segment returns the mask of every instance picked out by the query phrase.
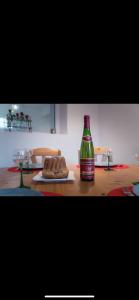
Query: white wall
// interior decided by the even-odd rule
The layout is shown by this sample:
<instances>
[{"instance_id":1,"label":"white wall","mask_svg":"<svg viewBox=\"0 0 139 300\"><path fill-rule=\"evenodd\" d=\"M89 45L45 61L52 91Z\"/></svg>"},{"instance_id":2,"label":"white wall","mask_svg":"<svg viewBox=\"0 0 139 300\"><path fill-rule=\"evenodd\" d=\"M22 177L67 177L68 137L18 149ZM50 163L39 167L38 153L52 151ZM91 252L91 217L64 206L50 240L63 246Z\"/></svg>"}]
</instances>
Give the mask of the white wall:
<instances>
[{"instance_id":1,"label":"white wall","mask_svg":"<svg viewBox=\"0 0 139 300\"><path fill-rule=\"evenodd\" d=\"M67 161L71 163L76 163L78 159L77 151L80 147L81 140L83 129L83 114L90 114L91 120L91 129L94 146L100 145L112 147L115 161L121 163L135 163L134 154L139 152L138 132L139 126L139 104L70 104L66 104L62 107L63 104L57 104L56 114L58 116L56 124L57 132L56 134L50 134L34 132L30 133L18 132L0 132L0 167L7 167L13 164L13 154L16 149L40 147L49 147L60 148ZM64 117L66 112L67 118Z\"/></svg>"},{"instance_id":2,"label":"white wall","mask_svg":"<svg viewBox=\"0 0 139 300\"><path fill-rule=\"evenodd\" d=\"M114 156L115 161L121 163L137 163L134 157L135 153L139 153L139 141L138 137L139 121L139 104L99 104L98 111L99 116L100 140L100 145L106 146L110 146L113 150Z\"/></svg>"},{"instance_id":3,"label":"white wall","mask_svg":"<svg viewBox=\"0 0 139 300\"><path fill-rule=\"evenodd\" d=\"M2 132L0 134L0 167L5 167L12 166L13 164L13 155L15 152L15 150L22 149L29 149L37 147L44 147L57 148L61 149L62 153L69 162L72 161L77 161L76 157L77 155L76 154L77 150L75 151L73 159L70 155L71 138L66 134L51 134L39 133L31 132L33 133L15 132Z\"/></svg>"},{"instance_id":4,"label":"white wall","mask_svg":"<svg viewBox=\"0 0 139 300\"><path fill-rule=\"evenodd\" d=\"M57 134L50 134L35 132L30 133L26 132L0 132L0 167L7 167L13 165L13 155L16 149L27 148L29 149L37 147L50 147L57 148L61 149L62 153L65 157L67 162L74 163L78 163L78 155L77 151L80 147L81 140L82 136L83 126L83 114L90 114L91 118L91 124L92 136L95 144L97 144L98 138L98 108L96 104L92 105L88 104L63 104L58 104L56 109L57 119L57 124L56 122L57 130ZM66 112L67 118L64 117Z\"/></svg>"},{"instance_id":5,"label":"white wall","mask_svg":"<svg viewBox=\"0 0 139 300\"><path fill-rule=\"evenodd\" d=\"M67 115L68 105L66 104L60 104L56 105L56 133L62 133L67 134Z\"/></svg>"},{"instance_id":6,"label":"white wall","mask_svg":"<svg viewBox=\"0 0 139 300\"><path fill-rule=\"evenodd\" d=\"M84 119L84 115L89 114L90 116L90 124L92 136L95 145L96 143L97 145L99 138L99 129L98 124L99 126L98 119L98 104L69 104L68 107L68 125L67 123L68 129L68 133L71 134L79 136L81 142L81 138L83 131Z\"/></svg>"}]
</instances>

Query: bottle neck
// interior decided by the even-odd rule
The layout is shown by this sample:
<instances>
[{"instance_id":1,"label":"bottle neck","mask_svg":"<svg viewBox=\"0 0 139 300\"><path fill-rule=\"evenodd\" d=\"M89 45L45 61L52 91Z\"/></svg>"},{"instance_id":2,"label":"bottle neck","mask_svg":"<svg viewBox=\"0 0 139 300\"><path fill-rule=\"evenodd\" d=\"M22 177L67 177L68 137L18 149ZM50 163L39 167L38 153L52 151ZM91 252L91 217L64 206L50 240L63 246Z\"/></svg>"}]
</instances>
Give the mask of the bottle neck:
<instances>
[{"instance_id":1,"label":"bottle neck","mask_svg":"<svg viewBox=\"0 0 139 300\"><path fill-rule=\"evenodd\" d=\"M87 118L84 118L84 129L90 130L90 121L89 117L85 117Z\"/></svg>"},{"instance_id":2,"label":"bottle neck","mask_svg":"<svg viewBox=\"0 0 139 300\"><path fill-rule=\"evenodd\" d=\"M84 128L83 132L83 136L88 135L90 135L91 137L91 133L89 128Z\"/></svg>"},{"instance_id":3,"label":"bottle neck","mask_svg":"<svg viewBox=\"0 0 139 300\"><path fill-rule=\"evenodd\" d=\"M84 124L83 135L91 135L90 126L90 120L88 119L84 119Z\"/></svg>"},{"instance_id":4,"label":"bottle neck","mask_svg":"<svg viewBox=\"0 0 139 300\"><path fill-rule=\"evenodd\" d=\"M90 116L89 115L85 115L84 118L84 123L83 136L91 136L90 125Z\"/></svg>"}]
</instances>

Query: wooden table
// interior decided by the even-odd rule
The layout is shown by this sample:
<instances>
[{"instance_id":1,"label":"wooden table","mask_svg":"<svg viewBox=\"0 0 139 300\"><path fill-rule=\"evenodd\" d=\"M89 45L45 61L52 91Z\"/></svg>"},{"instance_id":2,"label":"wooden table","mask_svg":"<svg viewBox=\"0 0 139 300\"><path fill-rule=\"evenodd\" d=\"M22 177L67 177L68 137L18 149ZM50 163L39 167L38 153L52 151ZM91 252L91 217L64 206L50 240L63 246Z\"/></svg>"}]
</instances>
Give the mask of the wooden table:
<instances>
[{"instance_id":1,"label":"wooden table","mask_svg":"<svg viewBox=\"0 0 139 300\"><path fill-rule=\"evenodd\" d=\"M25 185L29 186L33 189L40 191L45 191L52 192L65 195L66 196L94 196L107 195L108 192L115 188L131 185L135 182L139 181L139 165L130 165L128 169L115 169L114 171L106 172L104 169L98 168L95 169L95 182L88 182L80 181L80 169L75 166L77 165L72 165L68 167L74 171L75 177L75 182L53 183L34 182L32 179L38 172L34 172L30 174L24 174L23 176ZM20 173L14 173L10 172L6 169L2 168L4 169L0 169L0 188L8 188L15 187L19 186L20 178Z\"/></svg>"}]
</instances>

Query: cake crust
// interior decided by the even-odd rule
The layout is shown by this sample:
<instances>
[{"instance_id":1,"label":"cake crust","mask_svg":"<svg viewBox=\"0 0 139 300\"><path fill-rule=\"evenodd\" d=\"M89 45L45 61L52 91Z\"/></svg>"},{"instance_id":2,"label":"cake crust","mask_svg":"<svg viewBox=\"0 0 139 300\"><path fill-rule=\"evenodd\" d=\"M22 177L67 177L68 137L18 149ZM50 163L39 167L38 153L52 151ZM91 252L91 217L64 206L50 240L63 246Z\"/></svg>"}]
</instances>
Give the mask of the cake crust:
<instances>
[{"instance_id":1,"label":"cake crust","mask_svg":"<svg viewBox=\"0 0 139 300\"><path fill-rule=\"evenodd\" d=\"M68 167L67 169L65 158L63 157L53 157L49 158L46 158L44 162L44 167L42 172L42 176L45 178L54 179L62 178L66 178L68 176L69 172Z\"/></svg>"}]
</instances>

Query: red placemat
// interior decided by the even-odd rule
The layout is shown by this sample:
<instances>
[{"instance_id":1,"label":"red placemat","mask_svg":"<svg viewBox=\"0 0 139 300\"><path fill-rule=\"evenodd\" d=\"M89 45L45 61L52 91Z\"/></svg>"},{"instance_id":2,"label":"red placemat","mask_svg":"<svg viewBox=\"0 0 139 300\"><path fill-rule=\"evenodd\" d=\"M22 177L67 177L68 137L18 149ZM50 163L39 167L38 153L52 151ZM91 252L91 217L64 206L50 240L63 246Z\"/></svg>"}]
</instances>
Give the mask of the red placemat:
<instances>
[{"instance_id":1,"label":"red placemat","mask_svg":"<svg viewBox=\"0 0 139 300\"><path fill-rule=\"evenodd\" d=\"M123 190L122 192L123 187L115 189L114 189L110 191L107 195L108 196L126 196L123 192ZM132 191L132 186L128 186L129 191Z\"/></svg>"},{"instance_id":2,"label":"red placemat","mask_svg":"<svg viewBox=\"0 0 139 300\"><path fill-rule=\"evenodd\" d=\"M125 169L129 168L129 166L125 164L120 164L116 166L115 165L114 169Z\"/></svg>"},{"instance_id":3,"label":"red placemat","mask_svg":"<svg viewBox=\"0 0 139 300\"><path fill-rule=\"evenodd\" d=\"M7 169L9 170L7 171L12 172L20 172L20 169L16 167L11 167Z\"/></svg>"},{"instance_id":4,"label":"red placemat","mask_svg":"<svg viewBox=\"0 0 139 300\"><path fill-rule=\"evenodd\" d=\"M118 164L120 165L111 166L111 168L118 169L125 169L129 168L129 166L125 164ZM95 168L102 169L106 168L107 167L99 166L95 166ZM78 168L80 168L80 165L78 164L75 166Z\"/></svg>"},{"instance_id":5,"label":"red placemat","mask_svg":"<svg viewBox=\"0 0 139 300\"><path fill-rule=\"evenodd\" d=\"M20 169L17 167L11 167L7 169L9 170L7 171L12 172L20 172ZM28 172L33 171L33 172L42 170L42 168L38 169L23 169L23 173L26 172Z\"/></svg>"},{"instance_id":6,"label":"red placemat","mask_svg":"<svg viewBox=\"0 0 139 300\"><path fill-rule=\"evenodd\" d=\"M80 168L80 165L78 164L75 165L77 166L75 167Z\"/></svg>"},{"instance_id":7,"label":"red placemat","mask_svg":"<svg viewBox=\"0 0 139 300\"><path fill-rule=\"evenodd\" d=\"M63 194L59 194L50 192L42 192L41 190L41 193L45 196L63 196Z\"/></svg>"}]
</instances>

